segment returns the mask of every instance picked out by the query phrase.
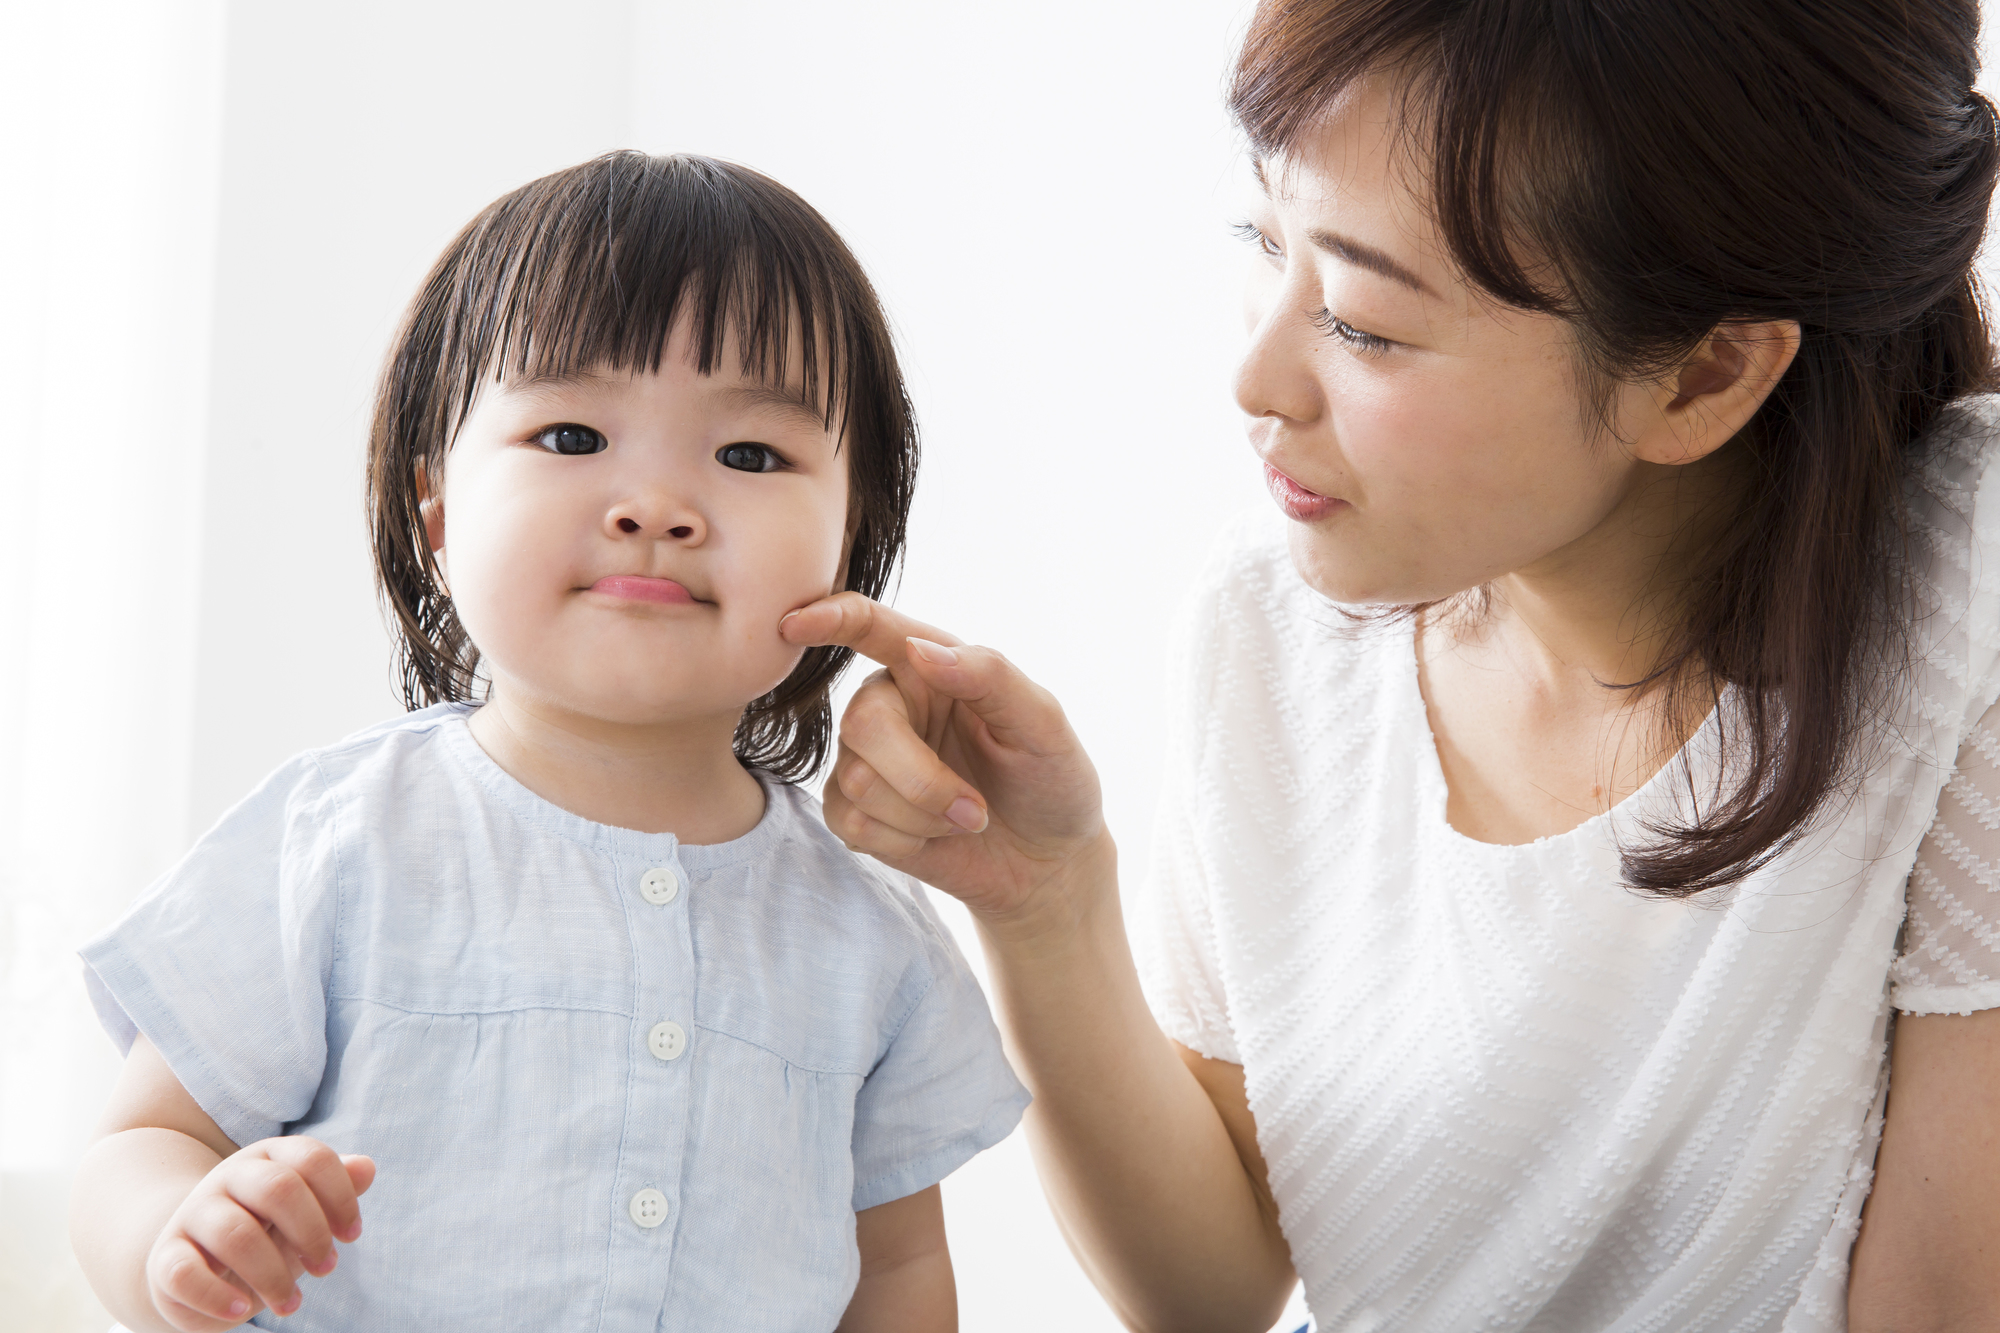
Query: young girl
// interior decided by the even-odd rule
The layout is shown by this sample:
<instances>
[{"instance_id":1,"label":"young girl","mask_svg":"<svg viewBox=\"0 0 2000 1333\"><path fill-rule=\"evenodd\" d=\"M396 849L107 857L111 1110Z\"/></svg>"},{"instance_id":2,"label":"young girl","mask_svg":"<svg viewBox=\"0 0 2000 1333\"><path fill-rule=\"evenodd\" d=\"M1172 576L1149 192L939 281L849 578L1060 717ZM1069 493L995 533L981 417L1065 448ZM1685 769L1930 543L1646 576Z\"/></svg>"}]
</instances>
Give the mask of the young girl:
<instances>
[{"instance_id":1,"label":"young girl","mask_svg":"<svg viewBox=\"0 0 2000 1333\"><path fill-rule=\"evenodd\" d=\"M77 1185L73 1229L79 1256L104 1304L132 1329L316 1329L811 1330L956 1326L937 1182L1013 1129L1025 1104L976 983L914 883L844 849L793 781L820 766L830 739L828 692L848 654L786 645L780 618L835 588L879 593L901 550L916 461L915 433L885 322L854 257L811 207L758 173L706 159L618 153L541 179L495 202L454 241L423 285L392 354L377 403L368 474L378 576L399 633L408 716L290 761L233 811L113 929L84 949L93 994L128 1063Z\"/></svg>"}]
</instances>

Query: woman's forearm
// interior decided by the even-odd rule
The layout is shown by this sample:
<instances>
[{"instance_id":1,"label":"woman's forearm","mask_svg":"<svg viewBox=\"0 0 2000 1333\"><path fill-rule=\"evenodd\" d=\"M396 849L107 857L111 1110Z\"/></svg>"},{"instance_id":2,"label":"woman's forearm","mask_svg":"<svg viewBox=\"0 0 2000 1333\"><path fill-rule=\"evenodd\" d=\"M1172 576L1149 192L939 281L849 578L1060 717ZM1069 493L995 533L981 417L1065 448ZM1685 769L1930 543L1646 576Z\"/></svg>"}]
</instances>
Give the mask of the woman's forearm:
<instances>
[{"instance_id":1,"label":"woman's forearm","mask_svg":"<svg viewBox=\"0 0 2000 1333\"><path fill-rule=\"evenodd\" d=\"M71 1240L78 1260L100 1301L122 1325L136 1333L174 1333L150 1298L146 1264L153 1247L172 1214L221 1159L213 1149L186 1134L166 1128L135 1128L112 1134L92 1146L78 1167L71 1203Z\"/></svg>"},{"instance_id":2,"label":"woman's forearm","mask_svg":"<svg viewBox=\"0 0 2000 1333\"><path fill-rule=\"evenodd\" d=\"M1294 1281L1289 1255L1216 1106L1161 1032L1143 998L1119 907L1114 851L1108 838L1072 864L1069 891L1039 895L1042 902L1061 905L1036 917L980 922L994 995L1011 1061L1036 1098L1025 1119L1045 1188L1068 1240L1091 1277L1127 1323L1140 1330L1264 1330L1278 1316Z\"/></svg>"}]
</instances>

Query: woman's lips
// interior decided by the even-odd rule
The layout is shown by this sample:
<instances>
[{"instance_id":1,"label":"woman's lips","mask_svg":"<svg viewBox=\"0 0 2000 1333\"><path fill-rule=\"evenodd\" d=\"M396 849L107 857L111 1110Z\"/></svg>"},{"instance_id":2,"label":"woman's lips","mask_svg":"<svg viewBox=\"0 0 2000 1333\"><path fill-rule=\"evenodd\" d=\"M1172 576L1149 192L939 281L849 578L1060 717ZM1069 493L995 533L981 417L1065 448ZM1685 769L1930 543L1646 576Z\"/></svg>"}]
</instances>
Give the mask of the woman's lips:
<instances>
[{"instance_id":1,"label":"woman's lips","mask_svg":"<svg viewBox=\"0 0 2000 1333\"><path fill-rule=\"evenodd\" d=\"M672 580L637 576L609 576L594 583L589 590L618 598L669 605L692 605L696 600L684 586Z\"/></svg>"},{"instance_id":2,"label":"woman's lips","mask_svg":"<svg viewBox=\"0 0 2000 1333\"><path fill-rule=\"evenodd\" d=\"M1323 517L1346 504L1341 499L1321 495L1303 487L1284 473L1267 463L1264 467L1266 483L1274 499L1289 517L1298 522L1310 522Z\"/></svg>"}]
</instances>

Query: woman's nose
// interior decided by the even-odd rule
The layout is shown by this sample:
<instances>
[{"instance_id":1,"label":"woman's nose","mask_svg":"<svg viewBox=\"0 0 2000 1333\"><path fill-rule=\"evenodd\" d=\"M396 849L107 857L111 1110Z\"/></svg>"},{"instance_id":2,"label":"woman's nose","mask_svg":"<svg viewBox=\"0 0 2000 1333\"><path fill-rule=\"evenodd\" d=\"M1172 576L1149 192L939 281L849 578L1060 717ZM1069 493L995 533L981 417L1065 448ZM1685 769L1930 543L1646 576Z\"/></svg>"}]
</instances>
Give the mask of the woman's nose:
<instances>
[{"instance_id":1,"label":"woman's nose","mask_svg":"<svg viewBox=\"0 0 2000 1333\"><path fill-rule=\"evenodd\" d=\"M686 545L699 545L706 537L706 522L698 509L679 496L663 491L630 495L610 507L605 514L606 532L613 537L641 536L657 540L667 540Z\"/></svg>"},{"instance_id":2,"label":"woman's nose","mask_svg":"<svg viewBox=\"0 0 2000 1333\"><path fill-rule=\"evenodd\" d=\"M1317 420L1324 406L1322 387L1313 372L1313 350L1318 344L1318 333L1308 317L1299 311L1286 290L1267 291L1265 302L1250 309L1250 341L1235 376L1234 393L1241 410L1253 418L1276 416L1303 423Z\"/></svg>"}]
</instances>

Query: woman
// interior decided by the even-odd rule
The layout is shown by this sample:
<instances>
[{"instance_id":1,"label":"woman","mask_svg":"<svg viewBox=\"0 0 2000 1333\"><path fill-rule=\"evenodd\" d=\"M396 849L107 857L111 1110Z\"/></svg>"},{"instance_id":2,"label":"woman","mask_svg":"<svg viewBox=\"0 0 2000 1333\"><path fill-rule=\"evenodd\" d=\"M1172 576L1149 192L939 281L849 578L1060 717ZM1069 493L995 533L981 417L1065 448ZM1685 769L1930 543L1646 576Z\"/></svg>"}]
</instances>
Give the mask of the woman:
<instances>
[{"instance_id":1,"label":"woman","mask_svg":"<svg viewBox=\"0 0 2000 1333\"><path fill-rule=\"evenodd\" d=\"M1997 167L1993 109L1971 89L1978 13L1971 0L1664 0L1645 6L1539 0L1266 0L1246 37L1231 91L1267 196L1247 232L1264 253L1237 390L1284 527L1231 534L1193 599L1149 911L1148 1007L1128 946L1093 772L1053 701L1001 659L847 595L792 616L793 641L850 643L890 667L850 707L826 814L845 840L964 899L979 922L1047 1189L1072 1245L1116 1309L1138 1329L1262 1329L1298 1275L1324 1329L1852 1329L1972 1327L2000 1306L2000 952L1985 855L2000 666L2000 517L1990 345L1970 279Z\"/></svg>"}]
</instances>

